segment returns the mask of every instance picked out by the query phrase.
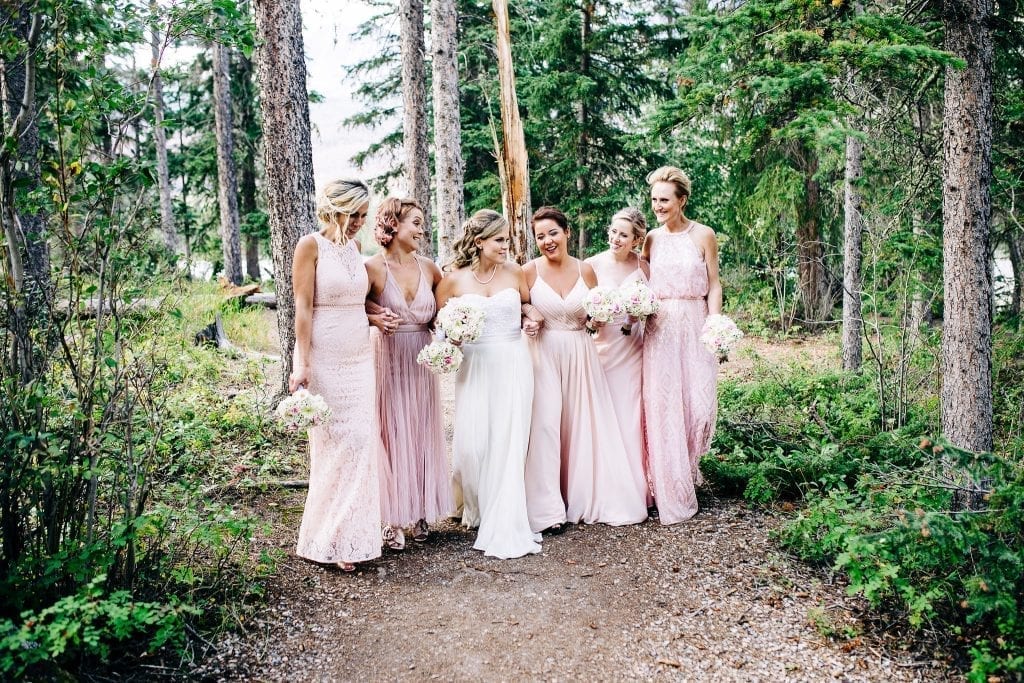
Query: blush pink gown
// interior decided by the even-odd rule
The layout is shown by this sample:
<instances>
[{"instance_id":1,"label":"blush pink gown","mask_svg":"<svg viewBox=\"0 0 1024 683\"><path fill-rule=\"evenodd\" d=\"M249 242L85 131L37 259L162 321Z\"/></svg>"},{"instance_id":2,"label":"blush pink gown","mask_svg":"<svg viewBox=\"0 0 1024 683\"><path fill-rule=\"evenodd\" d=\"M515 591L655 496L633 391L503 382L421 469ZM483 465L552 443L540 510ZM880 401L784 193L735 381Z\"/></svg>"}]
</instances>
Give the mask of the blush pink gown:
<instances>
[{"instance_id":1,"label":"blush pink gown","mask_svg":"<svg viewBox=\"0 0 1024 683\"><path fill-rule=\"evenodd\" d=\"M538 277L531 291L531 302L546 320L540 334L530 342L534 366L535 395L526 470L527 499L531 528L538 532L558 523L601 523L621 525L643 522L647 517L646 490L641 461L631 457L623 442L609 388L592 340L584 328L586 317L582 303L588 289L581 276L564 299L544 281L538 270Z\"/></svg>"},{"instance_id":2,"label":"blush pink gown","mask_svg":"<svg viewBox=\"0 0 1024 683\"><path fill-rule=\"evenodd\" d=\"M600 328L594 339L600 362L606 377L627 456L631 463L640 463L639 467L646 468L642 420L642 374L643 324L634 324L631 336L624 335L620 330L627 320L627 316L623 314L619 319ZM647 278L639 268L619 282L614 277L608 266L600 261L589 261L596 273L599 285L615 288L622 287L638 281L647 283ZM648 506L654 502L648 489L645 496Z\"/></svg>"},{"instance_id":3,"label":"blush pink gown","mask_svg":"<svg viewBox=\"0 0 1024 683\"><path fill-rule=\"evenodd\" d=\"M318 249L311 333L309 391L322 396L332 411L331 420L309 430L310 469L309 486L298 537L297 555L320 563L359 562L381 555L381 531L378 473L379 428L374 409L374 365L364 304L368 281L362 259L353 240L340 247L315 232Z\"/></svg>"},{"instance_id":4,"label":"blush pink gown","mask_svg":"<svg viewBox=\"0 0 1024 683\"><path fill-rule=\"evenodd\" d=\"M643 403L650 483L662 524L672 524L691 518L698 510L695 487L701 483L699 460L708 450L714 430L717 410L717 358L700 343L700 333L707 315L707 296L709 285L706 265L700 252L688 233L670 233L661 228L652 244L650 285L660 300L660 312L647 321L643 349Z\"/></svg>"},{"instance_id":5,"label":"blush pink gown","mask_svg":"<svg viewBox=\"0 0 1024 683\"><path fill-rule=\"evenodd\" d=\"M428 273L424 273L421 266L419 283L414 299L409 303L389 269L384 287L376 303L393 311L404 320L393 335L376 335L378 414L380 418L382 443L381 512L383 524L406 528L421 519L431 523L450 514L454 508L451 491L450 475L443 430L439 382L436 376L416 361L416 355L433 339L428 325L434 316L435 302Z\"/></svg>"}]
</instances>

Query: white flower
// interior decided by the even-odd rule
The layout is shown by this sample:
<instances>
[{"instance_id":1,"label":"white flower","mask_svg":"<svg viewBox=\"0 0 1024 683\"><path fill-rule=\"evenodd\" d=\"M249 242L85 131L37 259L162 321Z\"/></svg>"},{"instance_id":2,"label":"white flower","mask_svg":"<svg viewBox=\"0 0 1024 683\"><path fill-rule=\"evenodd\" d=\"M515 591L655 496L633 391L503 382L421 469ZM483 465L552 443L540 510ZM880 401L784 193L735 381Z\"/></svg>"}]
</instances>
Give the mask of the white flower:
<instances>
[{"instance_id":1,"label":"white flower","mask_svg":"<svg viewBox=\"0 0 1024 683\"><path fill-rule=\"evenodd\" d=\"M744 336L731 318L717 314L708 316L702 329L700 340L708 350L717 356L720 361L727 359L729 352L737 341Z\"/></svg>"},{"instance_id":2,"label":"white flower","mask_svg":"<svg viewBox=\"0 0 1024 683\"><path fill-rule=\"evenodd\" d=\"M462 363L463 357L462 351L451 343L446 341L435 341L423 347L417 356L417 363L423 365L436 374L444 374L456 372Z\"/></svg>"},{"instance_id":3,"label":"white flower","mask_svg":"<svg viewBox=\"0 0 1024 683\"><path fill-rule=\"evenodd\" d=\"M459 343L471 343L479 337L483 330L485 314L482 309L466 302L456 299L449 300L441 310L437 312L436 322L449 340Z\"/></svg>"},{"instance_id":4,"label":"white flower","mask_svg":"<svg viewBox=\"0 0 1024 683\"><path fill-rule=\"evenodd\" d=\"M332 411L322 396L311 394L306 388L300 388L296 392L282 400L275 411L279 421L288 431L297 431L322 424L330 418Z\"/></svg>"},{"instance_id":5,"label":"white flower","mask_svg":"<svg viewBox=\"0 0 1024 683\"><path fill-rule=\"evenodd\" d=\"M590 318L598 322L606 323L610 322L623 313L624 310L617 291L613 288L602 286L598 286L589 290L583 300L583 308Z\"/></svg>"}]
</instances>

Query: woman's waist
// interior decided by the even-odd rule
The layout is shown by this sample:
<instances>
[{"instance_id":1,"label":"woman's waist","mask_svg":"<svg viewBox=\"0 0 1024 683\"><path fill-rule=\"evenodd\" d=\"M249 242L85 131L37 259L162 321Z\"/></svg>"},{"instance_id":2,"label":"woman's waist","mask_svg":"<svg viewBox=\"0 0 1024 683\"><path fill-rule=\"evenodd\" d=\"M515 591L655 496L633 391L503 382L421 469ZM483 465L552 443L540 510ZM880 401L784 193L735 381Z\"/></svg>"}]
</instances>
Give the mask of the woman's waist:
<instances>
[{"instance_id":1,"label":"woman's waist","mask_svg":"<svg viewBox=\"0 0 1024 683\"><path fill-rule=\"evenodd\" d=\"M473 342L470 343L476 345L491 343L496 343L516 341L522 338L522 331L518 328L512 329L486 332Z\"/></svg>"},{"instance_id":2,"label":"woman's waist","mask_svg":"<svg viewBox=\"0 0 1024 683\"><path fill-rule=\"evenodd\" d=\"M314 312L319 310L326 311L356 311L365 312L365 302L361 300L359 301L345 301L314 301L313 308Z\"/></svg>"}]
</instances>

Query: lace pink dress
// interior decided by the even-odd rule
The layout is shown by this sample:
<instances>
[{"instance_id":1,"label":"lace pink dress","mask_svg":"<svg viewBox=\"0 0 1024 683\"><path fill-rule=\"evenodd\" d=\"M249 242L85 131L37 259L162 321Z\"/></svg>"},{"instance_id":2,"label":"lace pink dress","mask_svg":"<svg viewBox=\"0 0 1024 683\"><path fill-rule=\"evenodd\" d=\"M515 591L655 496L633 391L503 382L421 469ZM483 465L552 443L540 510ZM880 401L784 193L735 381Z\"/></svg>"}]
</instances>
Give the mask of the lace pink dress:
<instances>
[{"instance_id":1,"label":"lace pink dress","mask_svg":"<svg viewBox=\"0 0 1024 683\"><path fill-rule=\"evenodd\" d=\"M381 509L383 523L399 527L410 526L422 518L431 524L454 510L451 490L450 473L443 430L439 383L437 377L416 361L417 353L433 339L428 325L434 316L436 306L430 283L430 276L421 269L419 282L414 299L409 303L389 269L383 290L376 303L397 313L404 321L392 335L376 335L378 404L383 445L382 454Z\"/></svg>"},{"instance_id":2,"label":"lace pink dress","mask_svg":"<svg viewBox=\"0 0 1024 683\"><path fill-rule=\"evenodd\" d=\"M329 422L309 430L310 467L309 486L298 537L297 555L321 563L360 562L381 555L380 509L378 480L379 434L374 408L374 367L364 303L369 279L353 240L341 247L315 233L318 249L311 334L309 392L323 396L333 413Z\"/></svg>"},{"instance_id":3,"label":"lace pink dress","mask_svg":"<svg viewBox=\"0 0 1024 683\"><path fill-rule=\"evenodd\" d=\"M698 464L700 457L707 452L714 431L717 408L717 359L700 343L700 333L707 315L708 274L703 257L687 232L671 233L659 228L651 249L651 287L660 299L660 312L647 321L643 349L643 401L649 480L662 524L672 524L691 518L698 510L695 487L702 482Z\"/></svg>"},{"instance_id":4,"label":"lace pink dress","mask_svg":"<svg viewBox=\"0 0 1024 683\"><path fill-rule=\"evenodd\" d=\"M641 463L646 473L642 418L642 374L643 324L633 324L632 335L625 335L620 331L628 318L624 314L621 318L600 328L594 339L600 362L606 377L628 460L632 463ZM598 260L590 261L596 273L599 285L616 288L625 286L637 281L648 282L644 272L638 268L620 282L616 280L607 263ZM648 489L645 497L648 505L654 502Z\"/></svg>"},{"instance_id":5,"label":"lace pink dress","mask_svg":"<svg viewBox=\"0 0 1024 683\"><path fill-rule=\"evenodd\" d=\"M645 484L640 458L629 458L623 442L609 388L592 340L584 328L586 317L582 302L588 289L581 276L564 299L546 283L539 273L531 292L531 302L545 319L541 333L529 343L533 357L535 390L526 475L527 502L532 530L539 531L566 521L620 525L642 522L647 517Z\"/></svg>"}]
</instances>

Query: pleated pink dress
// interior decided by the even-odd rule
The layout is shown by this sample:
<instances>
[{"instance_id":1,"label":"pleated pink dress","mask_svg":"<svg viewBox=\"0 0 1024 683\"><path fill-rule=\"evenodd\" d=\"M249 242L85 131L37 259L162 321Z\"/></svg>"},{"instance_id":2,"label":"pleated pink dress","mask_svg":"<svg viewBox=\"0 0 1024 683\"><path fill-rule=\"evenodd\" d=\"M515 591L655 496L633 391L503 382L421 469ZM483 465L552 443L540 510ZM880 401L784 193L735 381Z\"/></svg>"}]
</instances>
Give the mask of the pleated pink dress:
<instances>
[{"instance_id":1,"label":"pleated pink dress","mask_svg":"<svg viewBox=\"0 0 1024 683\"><path fill-rule=\"evenodd\" d=\"M376 303L393 311L404 320L393 335L377 335L376 353L378 398L377 407L381 428L382 448L381 513L383 523L398 527L407 527L422 519L432 523L450 514L454 509L442 422L442 412L438 377L416 362L416 355L433 339L428 325L434 316L436 306L428 275L420 265L420 278L415 297L409 302L389 270L384 287Z\"/></svg>"},{"instance_id":2,"label":"pleated pink dress","mask_svg":"<svg viewBox=\"0 0 1024 683\"><path fill-rule=\"evenodd\" d=\"M381 555L381 526L378 478L379 429L374 408L374 364L364 303L369 280L354 240L340 246L314 232L318 247L311 334L309 392L322 396L332 411L331 420L309 430L310 469L308 490L298 537L297 555L320 563L359 562Z\"/></svg>"},{"instance_id":3,"label":"pleated pink dress","mask_svg":"<svg viewBox=\"0 0 1024 683\"><path fill-rule=\"evenodd\" d=\"M545 319L541 333L529 343L534 366L535 395L526 470L527 505L532 529L536 532L567 521L616 525L639 523L647 518L646 489L640 460L630 457L622 438L610 392L593 341L583 327L587 317L582 303L588 289L581 276L564 299L545 282L538 269L538 277L531 291L531 302Z\"/></svg>"},{"instance_id":4,"label":"pleated pink dress","mask_svg":"<svg viewBox=\"0 0 1024 683\"><path fill-rule=\"evenodd\" d=\"M698 510L695 487L702 482L698 461L708 450L714 431L717 409L717 358L701 344L700 335L707 313L708 276L705 261L688 231L673 234L661 228L652 244L650 259L651 276L650 285L660 300L660 312L647 321L643 349L643 402L649 478L661 522L669 525L691 518Z\"/></svg>"},{"instance_id":5,"label":"pleated pink dress","mask_svg":"<svg viewBox=\"0 0 1024 683\"><path fill-rule=\"evenodd\" d=\"M646 475L646 461L642 422L642 370L643 324L634 324L631 336L624 335L620 330L627 321L627 315L602 327L594 337L599 359L607 381L627 456L631 463L639 463ZM642 270L638 268L620 282L616 280L607 264L596 260L590 262L596 273L599 285L615 288L624 287L638 281L647 283L647 279ZM646 503L653 504L653 498L645 483Z\"/></svg>"}]
</instances>

